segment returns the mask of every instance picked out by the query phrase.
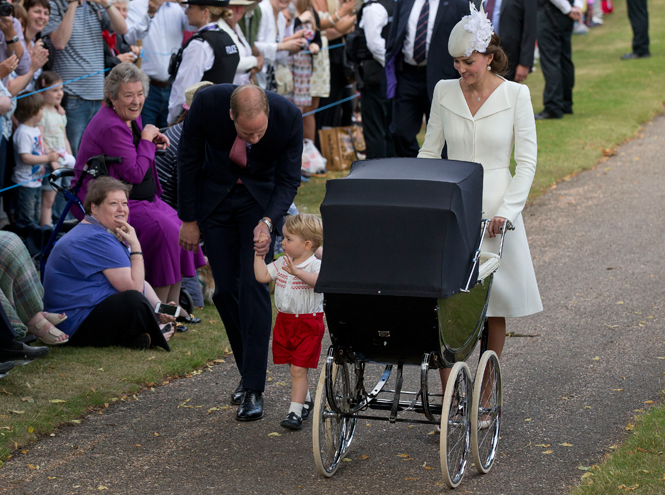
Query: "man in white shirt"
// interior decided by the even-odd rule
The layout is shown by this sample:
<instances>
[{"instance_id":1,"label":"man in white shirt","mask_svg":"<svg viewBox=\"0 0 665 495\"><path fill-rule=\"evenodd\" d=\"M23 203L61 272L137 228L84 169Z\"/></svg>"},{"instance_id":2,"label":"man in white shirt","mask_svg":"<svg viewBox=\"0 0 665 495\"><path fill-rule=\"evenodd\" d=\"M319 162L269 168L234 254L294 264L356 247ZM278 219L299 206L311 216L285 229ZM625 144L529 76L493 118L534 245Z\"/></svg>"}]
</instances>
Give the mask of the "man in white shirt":
<instances>
[{"instance_id":1,"label":"man in white shirt","mask_svg":"<svg viewBox=\"0 0 665 495\"><path fill-rule=\"evenodd\" d=\"M358 86L361 96L361 110L364 136L366 147L366 155L368 159L381 158L394 156L394 148L389 133L390 120L389 101L386 95L387 86L384 68L386 52L386 42L389 32L395 3L394 0L366 0L357 15L357 21L358 35L363 36L359 41L359 59L358 64L361 80Z\"/></svg>"},{"instance_id":2,"label":"man in white shirt","mask_svg":"<svg viewBox=\"0 0 665 495\"><path fill-rule=\"evenodd\" d=\"M131 45L135 45L138 38L143 40L144 57L142 61L142 69L150 78L150 90L141 114L143 126L150 124L160 127L167 127L168 104L171 92L171 84L168 71L170 55L181 47L183 40L183 30L196 31L189 24L183 7L175 1L169 0L132 0L129 4L129 11L127 20L128 32L125 36L125 40Z\"/></svg>"},{"instance_id":3,"label":"man in white shirt","mask_svg":"<svg viewBox=\"0 0 665 495\"><path fill-rule=\"evenodd\" d=\"M572 91L574 84L574 67L572 59L571 41L574 22L581 18L582 0L547 0L538 0L538 26L537 35L541 66L545 82L543 97L544 110L534 116L537 120L552 119L560 119L565 114L572 114Z\"/></svg>"}]
</instances>

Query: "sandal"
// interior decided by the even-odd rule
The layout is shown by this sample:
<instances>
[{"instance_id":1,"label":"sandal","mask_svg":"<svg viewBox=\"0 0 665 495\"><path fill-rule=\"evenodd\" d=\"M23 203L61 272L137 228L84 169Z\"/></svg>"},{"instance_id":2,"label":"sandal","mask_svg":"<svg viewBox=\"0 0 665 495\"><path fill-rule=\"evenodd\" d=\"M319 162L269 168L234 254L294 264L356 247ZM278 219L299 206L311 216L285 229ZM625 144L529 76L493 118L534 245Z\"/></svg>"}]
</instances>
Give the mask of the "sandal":
<instances>
[{"instance_id":1,"label":"sandal","mask_svg":"<svg viewBox=\"0 0 665 495\"><path fill-rule=\"evenodd\" d=\"M68 335L54 327L42 332L44 334L39 333L44 325L51 323L45 318L44 318L33 325L28 325L28 333L35 335L39 340L48 345L60 345L68 342L69 338L62 340L58 340L60 337Z\"/></svg>"},{"instance_id":2,"label":"sandal","mask_svg":"<svg viewBox=\"0 0 665 495\"><path fill-rule=\"evenodd\" d=\"M63 322L68 318L66 314L64 313L60 314L44 312L46 316L45 317L52 325L56 326Z\"/></svg>"}]
</instances>

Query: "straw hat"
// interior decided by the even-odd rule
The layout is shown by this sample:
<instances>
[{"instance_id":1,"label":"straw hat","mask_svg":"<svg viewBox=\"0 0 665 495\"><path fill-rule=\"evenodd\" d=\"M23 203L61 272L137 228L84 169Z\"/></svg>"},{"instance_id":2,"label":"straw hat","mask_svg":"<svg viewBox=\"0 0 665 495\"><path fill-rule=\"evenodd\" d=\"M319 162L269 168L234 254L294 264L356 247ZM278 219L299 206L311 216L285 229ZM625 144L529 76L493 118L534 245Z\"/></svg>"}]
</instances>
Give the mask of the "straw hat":
<instances>
[{"instance_id":1,"label":"straw hat","mask_svg":"<svg viewBox=\"0 0 665 495\"><path fill-rule=\"evenodd\" d=\"M209 81L202 81L189 87L185 92L185 102L182 107L187 111L190 108L195 95L200 90L213 85L213 83Z\"/></svg>"}]
</instances>

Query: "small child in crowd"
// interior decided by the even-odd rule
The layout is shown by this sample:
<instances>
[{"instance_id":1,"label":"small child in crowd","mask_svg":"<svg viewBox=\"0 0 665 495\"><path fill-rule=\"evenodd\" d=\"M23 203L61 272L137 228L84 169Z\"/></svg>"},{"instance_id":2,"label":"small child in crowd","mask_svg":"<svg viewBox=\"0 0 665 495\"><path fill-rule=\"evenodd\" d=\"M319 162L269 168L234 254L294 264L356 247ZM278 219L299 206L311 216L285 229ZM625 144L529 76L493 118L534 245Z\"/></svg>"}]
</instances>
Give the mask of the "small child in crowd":
<instances>
[{"instance_id":1,"label":"small child in crowd","mask_svg":"<svg viewBox=\"0 0 665 495\"><path fill-rule=\"evenodd\" d=\"M63 86L61 85L42 92L45 104L43 115L37 126L41 132L46 153L53 151L57 152L60 158L46 165L45 173L49 173L62 167L67 168L73 168L76 161L71 152L71 148L66 135L67 116L61 112L61 103L64 93ZM50 185L45 178L42 183L42 197L40 225L52 225L52 209L55 198L56 192ZM37 89L44 89L62 83L62 79L57 73L50 71L45 71L37 78L36 85Z\"/></svg>"},{"instance_id":2,"label":"small child in crowd","mask_svg":"<svg viewBox=\"0 0 665 495\"><path fill-rule=\"evenodd\" d=\"M314 252L321 246L323 239L322 221L313 214L300 214L287 217L282 231L284 238L282 244L285 255L267 266L262 256L255 256L254 270L257 282L266 283L275 280L275 303L278 313L273 334L273 363L278 364L289 364L292 383L291 396L291 403L287 417L280 423L282 427L294 430L301 429L303 419L307 419L313 404L308 387L308 368L317 369L324 332L323 311L323 294L314 293L313 287L316 283L322 262L314 256Z\"/></svg>"},{"instance_id":3,"label":"small child in crowd","mask_svg":"<svg viewBox=\"0 0 665 495\"><path fill-rule=\"evenodd\" d=\"M41 176L45 174L45 164L59 160L58 152L53 151L47 154L44 149L42 142L42 135L36 124L42 119L44 100L41 94L34 94L17 100L17 107L14 115L20 123L13 137L15 164L12 180L16 183L21 185L18 189L18 206L16 214L16 220L28 223L40 221L41 188L42 184Z\"/></svg>"}]
</instances>

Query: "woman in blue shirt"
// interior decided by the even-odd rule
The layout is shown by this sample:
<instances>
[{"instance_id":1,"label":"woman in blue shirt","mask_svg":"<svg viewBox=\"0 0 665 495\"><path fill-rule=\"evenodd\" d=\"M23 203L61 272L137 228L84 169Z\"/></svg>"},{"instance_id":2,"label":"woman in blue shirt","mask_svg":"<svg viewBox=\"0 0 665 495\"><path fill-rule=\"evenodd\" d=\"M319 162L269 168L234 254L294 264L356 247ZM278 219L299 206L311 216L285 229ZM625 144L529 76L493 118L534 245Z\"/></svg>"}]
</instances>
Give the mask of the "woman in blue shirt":
<instances>
[{"instance_id":1,"label":"woman in blue shirt","mask_svg":"<svg viewBox=\"0 0 665 495\"><path fill-rule=\"evenodd\" d=\"M167 342L174 330L167 328L165 334L158 323L172 321L172 317L159 314L160 322L153 309L160 300L144 277L143 253L134 229L127 222L129 214L128 204L129 186L111 177L102 177L91 183L84 202L85 219L56 243L46 266L44 281L45 295L44 302L45 308L64 308L58 312L66 311L69 318L58 327L69 336L69 345L102 347L116 345L145 349L154 345L170 350Z\"/></svg>"}]
</instances>

